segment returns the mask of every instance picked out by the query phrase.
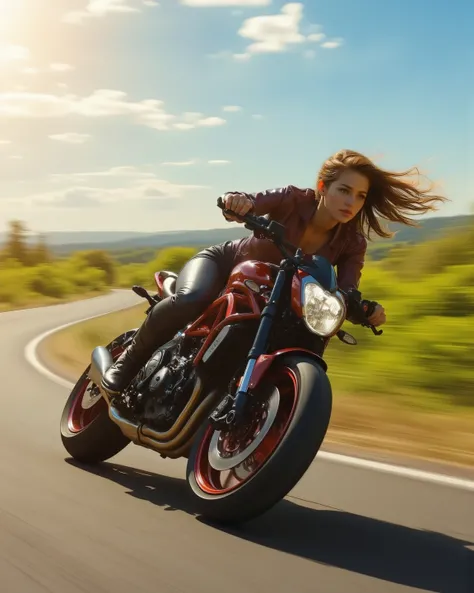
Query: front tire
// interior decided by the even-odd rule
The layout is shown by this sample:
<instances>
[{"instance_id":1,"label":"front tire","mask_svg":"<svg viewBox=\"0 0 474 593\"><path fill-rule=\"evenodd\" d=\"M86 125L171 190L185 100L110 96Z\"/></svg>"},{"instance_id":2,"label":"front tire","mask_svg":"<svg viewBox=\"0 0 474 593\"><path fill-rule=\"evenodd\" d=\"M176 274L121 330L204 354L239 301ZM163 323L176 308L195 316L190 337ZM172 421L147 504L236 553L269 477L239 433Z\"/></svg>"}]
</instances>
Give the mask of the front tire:
<instances>
[{"instance_id":1,"label":"front tire","mask_svg":"<svg viewBox=\"0 0 474 593\"><path fill-rule=\"evenodd\" d=\"M109 417L107 402L100 393L96 396L88 395L88 389L96 387L94 383L89 379L88 375L90 368L90 364L79 379L69 395L63 410L60 423L60 432L63 445L72 458L80 462L94 464L110 459L126 447L131 441L124 436L120 429ZM131 332L127 332L107 346L112 355L114 362L123 351L123 344Z\"/></svg>"},{"instance_id":2,"label":"front tire","mask_svg":"<svg viewBox=\"0 0 474 593\"><path fill-rule=\"evenodd\" d=\"M276 361L259 386L256 395L265 411L249 445L249 433L243 436L245 447L243 451L236 446L237 437L230 432L218 434L207 421L197 435L187 461L187 478L198 513L204 517L223 524L238 524L252 519L267 511L288 494L299 481L314 459L324 439L330 420L332 408L332 392L329 380L323 368L314 360L308 357L293 354ZM255 416L259 415L254 413L250 423L255 423ZM242 460L247 450L251 453Z\"/></svg>"}]
</instances>

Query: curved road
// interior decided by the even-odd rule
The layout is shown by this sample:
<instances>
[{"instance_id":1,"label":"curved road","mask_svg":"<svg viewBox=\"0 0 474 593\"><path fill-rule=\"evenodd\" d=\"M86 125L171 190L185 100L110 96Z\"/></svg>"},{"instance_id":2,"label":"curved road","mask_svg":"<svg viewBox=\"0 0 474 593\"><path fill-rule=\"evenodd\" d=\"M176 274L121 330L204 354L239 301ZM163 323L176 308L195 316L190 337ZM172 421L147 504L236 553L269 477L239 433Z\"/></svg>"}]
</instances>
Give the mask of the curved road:
<instances>
[{"instance_id":1,"label":"curved road","mask_svg":"<svg viewBox=\"0 0 474 593\"><path fill-rule=\"evenodd\" d=\"M319 459L290 496L262 518L232 533L204 524L191 513L183 480L185 460L164 460L149 451L131 446L97 470L84 469L68 461L59 437L58 424L67 390L37 372L24 358L24 348L36 335L61 324L133 304L138 299L133 294L118 292L110 296L65 305L0 314L2 386L0 394L0 592L5 593L142 593L260 593L266 589L276 593L382 593L408 591L474 593L474 491Z\"/></svg>"}]
</instances>

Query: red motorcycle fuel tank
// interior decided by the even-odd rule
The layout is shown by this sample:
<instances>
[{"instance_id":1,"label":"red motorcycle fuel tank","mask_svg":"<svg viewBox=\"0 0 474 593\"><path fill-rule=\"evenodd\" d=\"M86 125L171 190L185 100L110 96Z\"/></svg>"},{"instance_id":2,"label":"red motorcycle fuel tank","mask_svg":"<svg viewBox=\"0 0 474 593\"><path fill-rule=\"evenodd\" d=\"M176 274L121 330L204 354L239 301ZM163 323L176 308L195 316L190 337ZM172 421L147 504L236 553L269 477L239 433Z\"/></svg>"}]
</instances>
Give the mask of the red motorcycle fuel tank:
<instances>
[{"instance_id":1,"label":"red motorcycle fuel tank","mask_svg":"<svg viewBox=\"0 0 474 593\"><path fill-rule=\"evenodd\" d=\"M279 268L276 265L255 260L248 260L236 265L233 269L228 279L226 289L230 288L235 282L245 283L248 287L257 292L255 285L259 288L263 286L270 288L273 286Z\"/></svg>"}]
</instances>

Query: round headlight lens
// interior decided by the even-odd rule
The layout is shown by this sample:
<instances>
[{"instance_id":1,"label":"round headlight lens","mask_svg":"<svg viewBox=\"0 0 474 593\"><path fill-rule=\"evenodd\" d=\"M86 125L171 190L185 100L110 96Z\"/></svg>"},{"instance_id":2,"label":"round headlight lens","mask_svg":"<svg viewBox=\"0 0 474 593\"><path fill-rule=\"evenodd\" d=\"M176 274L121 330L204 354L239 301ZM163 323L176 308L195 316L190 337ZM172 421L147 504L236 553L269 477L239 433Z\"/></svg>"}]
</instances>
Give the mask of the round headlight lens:
<instances>
[{"instance_id":1,"label":"round headlight lens","mask_svg":"<svg viewBox=\"0 0 474 593\"><path fill-rule=\"evenodd\" d=\"M342 323L345 313L345 305L341 298L324 290L319 284L312 282L308 282L304 285L303 298L303 313L306 324L311 331L323 337L326 337L334 333L338 326Z\"/></svg>"}]
</instances>

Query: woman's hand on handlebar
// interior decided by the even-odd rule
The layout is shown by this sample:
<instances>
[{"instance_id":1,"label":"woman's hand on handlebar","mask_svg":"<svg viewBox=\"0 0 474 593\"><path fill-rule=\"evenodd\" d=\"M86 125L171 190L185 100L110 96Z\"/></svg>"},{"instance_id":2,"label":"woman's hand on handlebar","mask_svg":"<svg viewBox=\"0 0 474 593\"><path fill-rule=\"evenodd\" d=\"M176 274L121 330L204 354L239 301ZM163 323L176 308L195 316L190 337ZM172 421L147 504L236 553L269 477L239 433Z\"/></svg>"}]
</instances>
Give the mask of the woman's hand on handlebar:
<instances>
[{"instance_id":1,"label":"woman's hand on handlebar","mask_svg":"<svg viewBox=\"0 0 474 593\"><path fill-rule=\"evenodd\" d=\"M372 314L368 318L368 322L375 327L378 327L386 323L386 315L385 310L383 306L379 304L377 304Z\"/></svg>"},{"instance_id":2,"label":"woman's hand on handlebar","mask_svg":"<svg viewBox=\"0 0 474 593\"><path fill-rule=\"evenodd\" d=\"M228 193L224 194L223 199L224 205L227 210L230 210L241 216L243 216L251 211L253 207L253 203L251 199L246 196L245 194L233 192ZM224 213L226 220L232 221L243 222L240 219L228 214Z\"/></svg>"}]
</instances>

